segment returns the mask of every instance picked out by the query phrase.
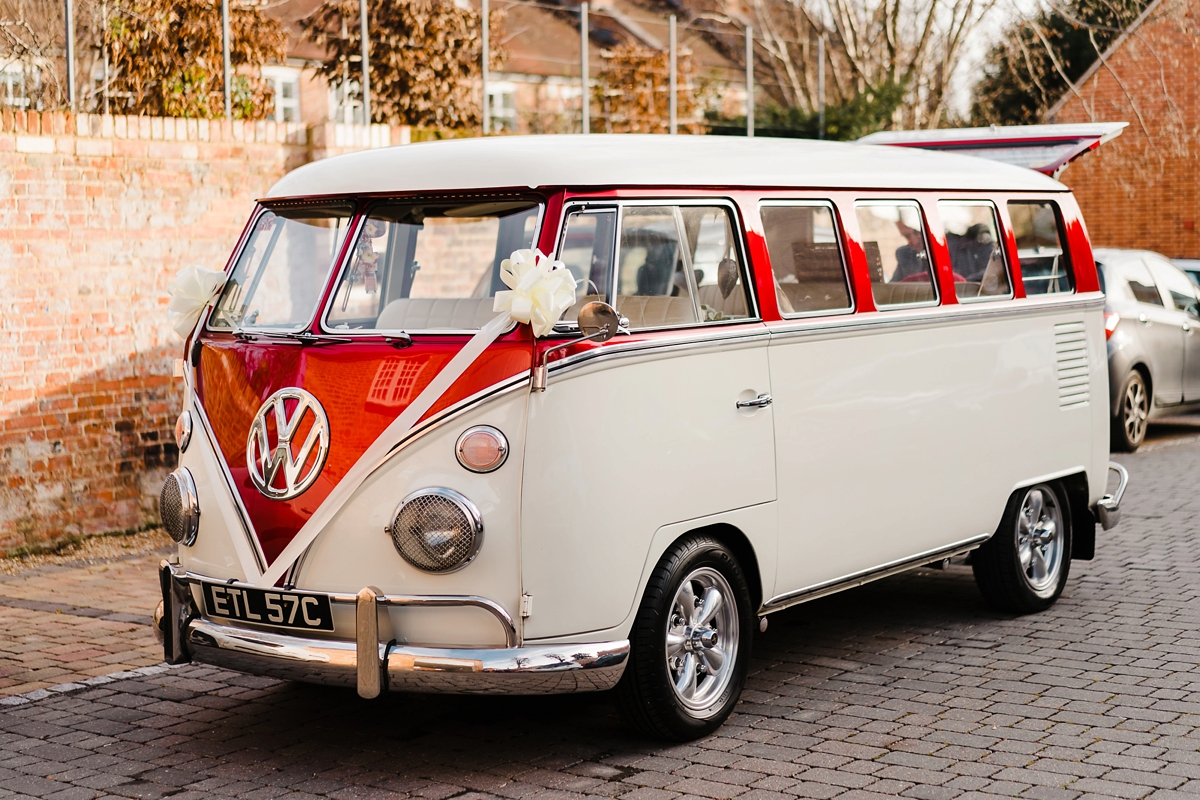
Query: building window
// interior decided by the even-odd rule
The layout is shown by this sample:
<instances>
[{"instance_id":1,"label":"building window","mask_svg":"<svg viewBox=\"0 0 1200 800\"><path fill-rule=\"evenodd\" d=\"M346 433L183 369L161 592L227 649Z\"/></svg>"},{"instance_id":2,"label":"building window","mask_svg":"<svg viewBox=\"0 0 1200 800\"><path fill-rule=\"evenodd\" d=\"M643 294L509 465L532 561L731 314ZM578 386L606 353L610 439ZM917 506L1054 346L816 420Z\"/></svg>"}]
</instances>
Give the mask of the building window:
<instances>
[{"instance_id":1,"label":"building window","mask_svg":"<svg viewBox=\"0 0 1200 800\"><path fill-rule=\"evenodd\" d=\"M271 83L274 93L274 115L273 119L277 122L301 122L300 93L300 70L294 68L278 66L263 67L263 78Z\"/></svg>"},{"instance_id":2,"label":"building window","mask_svg":"<svg viewBox=\"0 0 1200 800\"><path fill-rule=\"evenodd\" d=\"M516 85L506 82L499 82L488 85L489 110L491 121L490 129L492 133L509 132L516 132L517 122Z\"/></svg>"},{"instance_id":3,"label":"building window","mask_svg":"<svg viewBox=\"0 0 1200 800\"><path fill-rule=\"evenodd\" d=\"M18 62L9 64L0 69L0 105L21 109L31 109L40 107L41 103L34 104L33 98L40 94L41 84L41 71Z\"/></svg>"},{"instance_id":4,"label":"building window","mask_svg":"<svg viewBox=\"0 0 1200 800\"><path fill-rule=\"evenodd\" d=\"M361 125L363 121L363 114L360 85L358 80L347 79L331 85L329 91L329 118L331 122L350 125Z\"/></svg>"}]
</instances>

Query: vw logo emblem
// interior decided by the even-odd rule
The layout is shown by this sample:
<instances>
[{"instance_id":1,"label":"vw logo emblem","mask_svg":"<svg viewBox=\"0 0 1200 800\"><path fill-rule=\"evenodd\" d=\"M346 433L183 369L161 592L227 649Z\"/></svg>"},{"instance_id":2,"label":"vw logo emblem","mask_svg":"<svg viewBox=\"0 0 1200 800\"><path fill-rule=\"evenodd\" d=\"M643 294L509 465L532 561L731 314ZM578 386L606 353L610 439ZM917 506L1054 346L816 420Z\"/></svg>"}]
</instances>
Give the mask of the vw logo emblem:
<instances>
[{"instance_id":1,"label":"vw logo emblem","mask_svg":"<svg viewBox=\"0 0 1200 800\"><path fill-rule=\"evenodd\" d=\"M291 386L277 391L266 400L255 415L248 437L246 459L251 479L260 493L272 499L283 500L296 497L310 487L321 471L328 453L330 437L328 419L318 400L311 393Z\"/></svg>"}]
</instances>

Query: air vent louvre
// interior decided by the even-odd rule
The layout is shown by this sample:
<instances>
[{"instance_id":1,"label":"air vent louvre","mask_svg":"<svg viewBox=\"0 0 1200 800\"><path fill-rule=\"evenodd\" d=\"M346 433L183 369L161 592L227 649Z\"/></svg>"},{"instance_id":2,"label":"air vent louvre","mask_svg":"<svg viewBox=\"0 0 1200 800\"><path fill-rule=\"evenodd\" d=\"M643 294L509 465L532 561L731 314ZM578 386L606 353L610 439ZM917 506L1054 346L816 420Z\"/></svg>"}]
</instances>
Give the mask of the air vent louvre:
<instances>
[{"instance_id":1,"label":"air vent louvre","mask_svg":"<svg viewBox=\"0 0 1200 800\"><path fill-rule=\"evenodd\" d=\"M1059 406L1064 409L1088 405L1090 398L1090 376L1086 327L1084 321L1055 324L1055 345Z\"/></svg>"}]
</instances>

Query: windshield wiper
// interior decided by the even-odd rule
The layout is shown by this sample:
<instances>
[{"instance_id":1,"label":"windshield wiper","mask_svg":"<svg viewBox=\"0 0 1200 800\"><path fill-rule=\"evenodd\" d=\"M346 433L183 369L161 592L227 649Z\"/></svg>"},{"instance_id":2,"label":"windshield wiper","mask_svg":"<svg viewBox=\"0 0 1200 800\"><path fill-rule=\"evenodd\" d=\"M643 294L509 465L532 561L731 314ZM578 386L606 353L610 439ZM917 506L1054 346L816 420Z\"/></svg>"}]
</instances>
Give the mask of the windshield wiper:
<instances>
[{"instance_id":1,"label":"windshield wiper","mask_svg":"<svg viewBox=\"0 0 1200 800\"><path fill-rule=\"evenodd\" d=\"M282 331L260 330L249 331L239 328L233 331L232 335L240 340L247 341L258 337L285 338L294 340L306 345L323 345L353 341L352 337L337 336L322 334L316 334L306 331Z\"/></svg>"}]
</instances>

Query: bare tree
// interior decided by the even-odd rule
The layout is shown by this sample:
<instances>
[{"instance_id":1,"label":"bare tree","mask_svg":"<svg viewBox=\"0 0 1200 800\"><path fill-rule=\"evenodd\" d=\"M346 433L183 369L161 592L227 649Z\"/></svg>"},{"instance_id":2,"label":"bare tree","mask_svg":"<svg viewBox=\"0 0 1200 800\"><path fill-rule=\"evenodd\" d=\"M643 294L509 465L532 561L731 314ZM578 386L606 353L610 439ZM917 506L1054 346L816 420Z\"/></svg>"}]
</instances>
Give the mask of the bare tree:
<instances>
[{"instance_id":1,"label":"bare tree","mask_svg":"<svg viewBox=\"0 0 1200 800\"><path fill-rule=\"evenodd\" d=\"M595 98L599 105L606 133L667 133L669 129L670 86L669 81L669 53L635 45L623 45L601 52L602 60L594 91ZM677 59L677 86L676 109L679 131L686 133L703 133L691 54L687 49L680 49Z\"/></svg>"}]
</instances>

